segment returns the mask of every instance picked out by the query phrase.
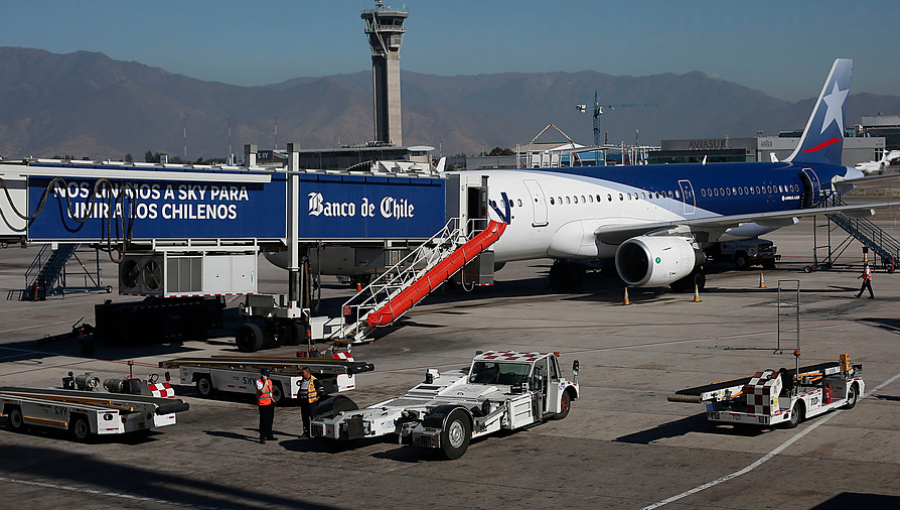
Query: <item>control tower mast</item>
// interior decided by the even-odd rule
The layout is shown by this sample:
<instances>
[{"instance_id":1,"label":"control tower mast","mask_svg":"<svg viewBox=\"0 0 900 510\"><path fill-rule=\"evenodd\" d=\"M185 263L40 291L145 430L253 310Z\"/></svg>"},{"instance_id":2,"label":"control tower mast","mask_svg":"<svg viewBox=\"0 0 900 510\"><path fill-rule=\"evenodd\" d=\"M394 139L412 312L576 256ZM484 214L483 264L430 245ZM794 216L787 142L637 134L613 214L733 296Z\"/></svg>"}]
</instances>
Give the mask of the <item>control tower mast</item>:
<instances>
[{"instance_id":1,"label":"control tower mast","mask_svg":"<svg viewBox=\"0 0 900 510\"><path fill-rule=\"evenodd\" d=\"M393 9L385 6L383 1L377 0L375 9L362 11L361 18L367 22L365 32L368 37L372 55L374 100L375 140L400 146L402 141L400 77L399 54L405 29L403 24L408 15L407 9Z\"/></svg>"}]
</instances>

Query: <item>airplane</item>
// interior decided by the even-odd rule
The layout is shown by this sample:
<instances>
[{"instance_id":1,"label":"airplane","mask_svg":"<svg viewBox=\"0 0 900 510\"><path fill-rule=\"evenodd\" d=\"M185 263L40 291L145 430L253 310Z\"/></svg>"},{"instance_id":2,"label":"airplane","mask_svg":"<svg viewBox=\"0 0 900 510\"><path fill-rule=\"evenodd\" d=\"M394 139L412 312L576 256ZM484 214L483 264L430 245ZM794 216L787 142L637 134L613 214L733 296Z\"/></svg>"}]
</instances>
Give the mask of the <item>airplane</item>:
<instances>
[{"instance_id":1,"label":"airplane","mask_svg":"<svg viewBox=\"0 0 900 510\"><path fill-rule=\"evenodd\" d=\"M867 175L878 174L883 174L885 170L893 164L896 160L900 159L900 150L892 150L890 151L884 151L883 157L877 161L870 161L858 163L855 167Z\"/></svg>"},{"instance_id":2,"label":"airplane","mask_svg":"<svg viewBox=\"0 0 900 510\"><path fill-rule=\"evenodd\" d=\"M580 281L584 266L576 262L599 259L614 260L619 277L629 286L671 286L676 289L693 290L695 285L702 289L706 281L702 266L706 260L704 250L717 242L750 239L799 222L801 217L840 212L855 218L873 215L876 209L900 205L900 201L845 206L835 199L853 190L856 183L892 176L866 176L860 170L841 165L846 100L848 96L853 60L837 59L834 63L795 151L783 161L728 163L551 168L512 170L463 171L467 179L488 178L488 219L507 224L504 233L493 246L495 270L512 261L550 258L555 260L550 272L551 283L564 285ZM272 263L285 268L283 253L265 254ZM342 274L349 267L334 268L335 272L324 270L320 274Z\"/></svg>"},{"instance_id":3,"label":"airplane","mask_svg":"<svg viewBox=\"0 0 900 510\"><path fill-rule=\"evenodd\" d=\"M479 171L489 182L490 219L508 223L504 233L493 247L496 267L510 261L549 258L557 260L550 272L551 281L578 278L579 266L567 261L582 259L613 259L620 278L630 286L704 287L705 277L701 268L706 259L703 249L717 242L753 238L799 222L800 217L840 212L851 217L873 216L875 209L900 205L900 201L859 205L826 205L855 188L855 183L873 180L858 169L841 165L846 100L849 94L852 60L836 59L796 149L785 161L728 163L594 167Z\"/></svg>"}]
</instances>

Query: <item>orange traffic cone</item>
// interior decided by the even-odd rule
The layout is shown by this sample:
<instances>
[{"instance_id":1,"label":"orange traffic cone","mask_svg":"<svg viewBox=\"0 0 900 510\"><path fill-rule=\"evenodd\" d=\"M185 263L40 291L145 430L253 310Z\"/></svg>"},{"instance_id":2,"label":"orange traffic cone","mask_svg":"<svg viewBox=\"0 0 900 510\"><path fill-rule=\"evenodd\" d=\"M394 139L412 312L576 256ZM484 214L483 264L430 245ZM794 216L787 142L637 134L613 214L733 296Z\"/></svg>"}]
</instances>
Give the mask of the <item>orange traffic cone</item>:
<instances>
[{"instance_id":1,"label":"orange traffic cone","mask_svg":"<svg viewBox=\"0 0 900 510\"><path fill-rule=\"evenodd\" d=\"M695 290L694 295L693 302L701 302L699 295L699 289L698 285L695 284Z\"/></svg>"},{"instance_id":2,"label":"orange traffic cone","mask_svg":"<svg viewBox=\"0 0 900 510\"><path fill-rule=\"evenodd\" d=\"M625 290L624 301L624 305L629 305L630 303L628 293L628 289L626 286Z\"/></svg>"},{"instance_id":3,"label":"orange traffic cone","mask_svg":"<svg viewBox=\"0 0 900 510\"><path fill-rule=\"evenodd\" d=\"M760 272L759 288L766 288L764 280L764 274Z\"/></svg>"}]
</instances>

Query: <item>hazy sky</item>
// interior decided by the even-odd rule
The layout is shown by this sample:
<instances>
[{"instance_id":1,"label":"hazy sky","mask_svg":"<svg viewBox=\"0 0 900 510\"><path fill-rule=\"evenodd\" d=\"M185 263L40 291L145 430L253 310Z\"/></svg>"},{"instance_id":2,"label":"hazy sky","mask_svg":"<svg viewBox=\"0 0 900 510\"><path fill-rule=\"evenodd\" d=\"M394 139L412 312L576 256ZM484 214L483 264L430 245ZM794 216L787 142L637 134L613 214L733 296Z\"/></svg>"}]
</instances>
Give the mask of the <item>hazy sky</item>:
<instances>
[{"instance_id":1,"label":"hazy sky","mask_svg":"<svg viewBox=\"0 0 900 510\"><path fill-rule=\"evenodd\" d=\"M514 71L533 72L594 70L608 74L643 76L668 72L681 73L697 70L791 101L816 96L835 57L855 59L852 92L900 95L900 63L897 22L900 17L900 0L839 1L835 0L626 0L615 2L596 0L518 1L492 0L409 0L387 5L409 9L400 67L413 72L446 75L468 75ZM182 0L64 0L1 0L0 46L34 47L62 54L80 50L98 51L118 60L134 61L201 79L239 85L270 84L301 76L321 76L370 70L370 56L359 12L374 7L374 0Z\"/></svg>"}]
</instances>

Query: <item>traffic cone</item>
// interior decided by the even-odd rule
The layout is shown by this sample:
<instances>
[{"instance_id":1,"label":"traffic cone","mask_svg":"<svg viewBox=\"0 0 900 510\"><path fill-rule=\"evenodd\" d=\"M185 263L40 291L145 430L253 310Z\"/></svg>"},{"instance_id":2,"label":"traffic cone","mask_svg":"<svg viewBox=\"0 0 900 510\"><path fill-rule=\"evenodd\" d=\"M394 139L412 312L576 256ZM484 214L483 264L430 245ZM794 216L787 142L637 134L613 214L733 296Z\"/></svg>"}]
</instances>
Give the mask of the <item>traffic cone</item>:
<instances>
[{"instance_id":1,"label":"traffic cone","mask_svg":"<svg viewBox=\"0 0 900 510\"><path fill-rule=\"evenodd\" d=\"M625 289L624 301L624 305L628 305L630 304L627 286Z\"/></svg>"},{"instance_id":2,"label":"traffic cone","mask_svg":"<svg viewBox=\"0 0 900 510\"><path fill-rule=\"evenodd\" d=\"M693 302L701 302L699 295L699 289L698 285L695 284L695 290L694 295Z\"/></svg>"},{"instance_id":3,"label":"traffic cone","mask_svg":"<svg viewBox=\"0 0 900 510\"><path fill-rule=\"evenodd\" d=\"M760 273L759 288L766 288L764 280L764 274L762 272Z\"/></svg>"}]
</instances>

